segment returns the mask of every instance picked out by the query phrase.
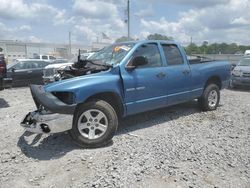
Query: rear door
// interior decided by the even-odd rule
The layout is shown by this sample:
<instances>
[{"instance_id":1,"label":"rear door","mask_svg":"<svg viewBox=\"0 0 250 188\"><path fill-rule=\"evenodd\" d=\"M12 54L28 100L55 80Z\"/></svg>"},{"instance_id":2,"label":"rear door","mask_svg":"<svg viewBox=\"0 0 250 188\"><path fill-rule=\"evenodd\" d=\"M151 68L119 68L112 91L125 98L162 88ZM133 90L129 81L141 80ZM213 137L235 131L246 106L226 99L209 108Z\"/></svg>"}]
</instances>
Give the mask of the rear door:
<instances>
[{"instance_id":1,"label":"rear door","mask_svg":"<svg viewBox=\"0 0 250 188\"><path fill-rule=\"evenodd\" d=\"M23 86L29 84L30 76L31 70L30 72L31 66L29 63L30 62L20 61L15 65L13 66L12 70L13 86Z\"/></svg>"},{"instance_id":2,"label":"rear door","mask_svg":"<svg viewBox=\"0 0 250 188\"><path fill-rule=\"evenodd\" d=\"M32 79L30 81L31 84L42 84L43 82L42 75L43 77L43 71L44 67L48 65L48 63L43 61L32 61L31 63L30 61L32 68L32 74L31 72L30 76Z\"/></svg>"},{"instance_id":3,"label":"rear door","mask_svg":"<svg viewBox=\"0 0 250 188\"><path fill-rule=\"evenodd\" d=\"M186 101L190 99L190 95L191 85L192 84L190 67L189 66L179 48L176 44L166 44L162 43L161 45L165 56L166 64L167 62L166 72L167 76L166 85L166 91L168 96L168 100L167 101L168 105L171 105L179 103Z\"/></svg>"},{"instance_id":4,"label":"rear door","mask_svg":"<svg viewBox=\"0 0 250 188\"><path fill-rule=\"evenodd\" d=\"M127 109L127 114L133 114L153 109L165 106L166 104L166 74L165 69L163 65L162 58L160 54L159 47L157 43L149 43L147 44L143 44L136 49L131 58L132 59L138 56L142 56L146 58L149 64L143 66L139 66L132 70L122 70L122 75L124 87L125 97L125 101Z\"/></svg>"}]
</instances>

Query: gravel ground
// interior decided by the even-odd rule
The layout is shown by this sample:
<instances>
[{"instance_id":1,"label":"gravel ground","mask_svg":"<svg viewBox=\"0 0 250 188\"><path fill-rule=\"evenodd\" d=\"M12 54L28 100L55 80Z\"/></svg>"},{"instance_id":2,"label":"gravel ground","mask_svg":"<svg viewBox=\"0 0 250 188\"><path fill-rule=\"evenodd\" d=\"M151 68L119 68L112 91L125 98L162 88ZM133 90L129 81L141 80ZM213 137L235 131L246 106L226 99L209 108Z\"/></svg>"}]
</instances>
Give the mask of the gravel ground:
<instances>
[{"instance_id":1,"label":"gravel ground","mask_svg":"<svg viewBox=\"0 0 250 188\"><path fill-rule=\"evenodd\" d=\"M113 139L113 143L106 147L95 149L82 149L75 145L66 133L55 134L50 136L32 134L24 131L18 124L28 111L33 111L35 107L28 88L19 88L0 91L0 187L60 187L171 187L250 187L250 91L240 91L222 90L221 105L215 112L200 112L195 101L171 107L136 115L122 120L117 134Z\"/></svg>"}]
</instances>

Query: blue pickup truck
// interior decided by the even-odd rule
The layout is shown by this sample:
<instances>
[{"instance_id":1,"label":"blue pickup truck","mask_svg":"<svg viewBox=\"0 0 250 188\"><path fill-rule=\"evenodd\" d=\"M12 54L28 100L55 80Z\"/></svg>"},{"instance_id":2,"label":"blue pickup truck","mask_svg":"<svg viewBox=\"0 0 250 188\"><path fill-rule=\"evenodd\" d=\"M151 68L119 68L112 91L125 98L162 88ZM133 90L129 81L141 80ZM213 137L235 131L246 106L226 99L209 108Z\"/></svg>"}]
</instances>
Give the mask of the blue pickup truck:
<instances>
[{"instance_id":1,"label":"blue pickup truck","mask_svg":"<svg viewBox=\"0 0 250 188\"><path fill-rule=\"evenodd\" d=\"M74 65L64 72L61 80L55 82L44 86L40 85L31 85L30 88L37 110L29 113L25 116L21 124L27 130L36 133L54 133L68 131L77 144L84 147L99 147L108 143L112 138L117 130L119 118L155 109L173 105L196 99L201 109L205 111L215 110L219 104L220 98L220 90L228 86L230 78L230 66L228 62L220 61L188 61L187 57L184 50L178 43L169 41L138 41L134 42L117 43L107 47L92 55L90 60L79 60Z\"/></svg>"}]
</instances>

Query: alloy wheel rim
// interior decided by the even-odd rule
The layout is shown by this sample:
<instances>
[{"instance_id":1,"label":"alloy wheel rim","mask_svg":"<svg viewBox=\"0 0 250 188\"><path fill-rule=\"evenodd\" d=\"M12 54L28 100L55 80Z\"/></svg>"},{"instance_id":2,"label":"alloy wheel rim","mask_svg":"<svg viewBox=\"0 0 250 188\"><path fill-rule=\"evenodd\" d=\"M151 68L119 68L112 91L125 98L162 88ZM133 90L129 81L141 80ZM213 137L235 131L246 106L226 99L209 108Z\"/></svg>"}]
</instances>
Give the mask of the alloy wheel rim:
<instances>
[{"instance_id":1,"label":"alloy wheel rim","mask_svg":"<svg viewBox=\"0 0 250 188\"><path fill-rule=\"evenodd\" d=\"M218 95L216 90L213 90L209 92L208 99L208 105L211 107L215 107L217 103L218 99Z\"/></svg>"},{"instance_id":2,"label":"alloy wheel rim","mask_svg":"<svg viewBox=\"0 0 250 188\"><path fill-rule=\"evenodd\" d=\"M96 139L104 135L107 130L108 126L108 120L106 116L102 111L95 109L91 109L82 113L79 119L78 120L78 129L81 135L86 138L91 140Z\"/></svg>"}]
</instances>

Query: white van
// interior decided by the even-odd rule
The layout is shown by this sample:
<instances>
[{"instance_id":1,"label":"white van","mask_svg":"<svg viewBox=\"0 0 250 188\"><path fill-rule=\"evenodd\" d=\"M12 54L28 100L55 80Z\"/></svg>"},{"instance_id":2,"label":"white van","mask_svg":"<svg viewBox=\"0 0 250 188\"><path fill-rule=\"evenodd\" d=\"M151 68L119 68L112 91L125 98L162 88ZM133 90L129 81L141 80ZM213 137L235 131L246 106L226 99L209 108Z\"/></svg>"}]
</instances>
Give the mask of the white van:
<instances>
[{"instance_id":1,"label":"white van","mask_svg":"<svg viewBox=\"0 0 250 188\"><path fill-rule=\"evenodd\" d=\"M46 61L52 61L56 60L56 57L49 55L38 55L34 57L34 59L38 59Z\"/></svg>"}]
</instances>

